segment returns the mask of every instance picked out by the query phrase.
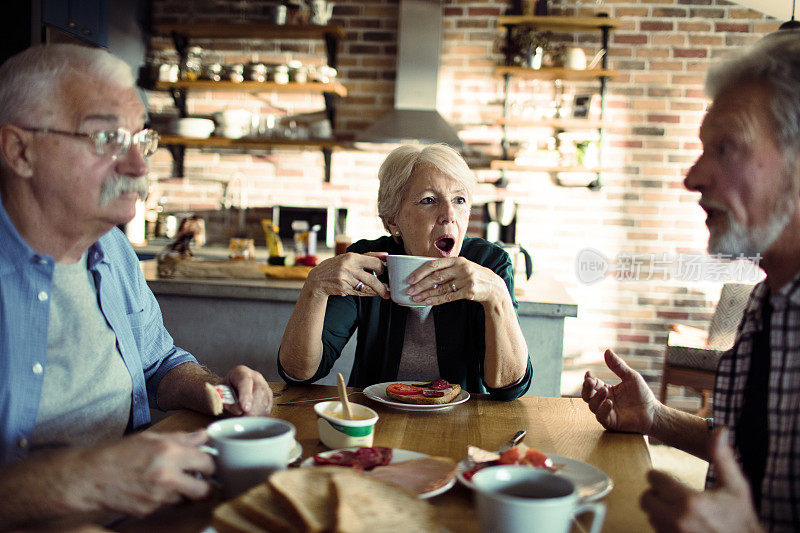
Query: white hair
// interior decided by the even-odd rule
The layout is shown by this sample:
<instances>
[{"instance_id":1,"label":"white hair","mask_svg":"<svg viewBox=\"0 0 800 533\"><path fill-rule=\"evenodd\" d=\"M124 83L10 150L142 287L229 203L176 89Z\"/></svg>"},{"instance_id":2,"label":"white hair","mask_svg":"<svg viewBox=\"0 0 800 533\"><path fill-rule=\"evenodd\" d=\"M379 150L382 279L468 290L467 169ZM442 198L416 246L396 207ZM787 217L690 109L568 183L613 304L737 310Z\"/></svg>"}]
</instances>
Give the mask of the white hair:
<instances>
[{"instance_id":1,"label":"white hair","mask_svg":"<svg viewBox=\"0 0 800 533\"><path fill-rule=\"evenodd\" d=\"M87 78L99 80L123 87L134 87L135 81L130 68L125 62L105 50L72 44L35 45L6 60L0 67L0 124L13 123L24 117L27 121L42 121L46 106L42 102L51 102L60 96L62 82L72 75L82 75Z\"/></svg>"},{"instance_id":2,"label":"white hair","mask_svg":"<svg viewBox=\"0 0 800 533\"><path fill-rule=\"evenodd\" d=\"M390 231L387 220L395 218L399 214L409 179L419 164L428 164L457 181L467 190L467 202L471 203L476 182L476 178L466 163L457 151L443 143L424 146L412 145L399 146L386 157L379 170L378 213L386 230Z\"/></svg>"},{"instance_id":3,"label":"white hair","mask_svg":"<svg viewBox=\"0 0 800 533\"><path fill-rule=\"evenodd\" d=\"M741 56L724 62L709 70L706 81L706 93L713 99L723 92L734 89L747 82L758 82L766 84L770 91L770 106L776 141L786 157L792 155L800 146L800 30L779 30L764 37L756 43Z\"/></svg>"}]
</instances>

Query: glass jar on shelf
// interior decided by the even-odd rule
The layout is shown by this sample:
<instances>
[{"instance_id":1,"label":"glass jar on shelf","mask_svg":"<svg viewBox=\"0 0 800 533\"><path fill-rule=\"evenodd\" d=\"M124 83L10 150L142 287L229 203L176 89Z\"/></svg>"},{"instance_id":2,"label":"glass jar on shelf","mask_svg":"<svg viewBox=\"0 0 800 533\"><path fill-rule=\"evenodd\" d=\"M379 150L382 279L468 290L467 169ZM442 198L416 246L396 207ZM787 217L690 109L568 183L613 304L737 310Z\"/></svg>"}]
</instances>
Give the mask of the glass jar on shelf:
<instances>
[{"instance_id":1,"label":"glass jar on shelf","mask_svg":"<svg viewBox=\"0 0 800 533\"><path fill-rule=\"evenodd\" d=\"M229 64L224 67L222 75L224 79L237 83L244 81L244 65L239 63L234 64Z\"/></svg>"},{"instance_id":2,"label":"glass jar on shelf","mask_svg":"<svg viewBox=\"0 0 800 533\"><path fill-rule=\"evenodd\" d=\"M198 79L210 81L220 81L223 68L221 64L217 63L207 63L202 66L201 74Z\"/></svg>"},{"instance_id":3,"label":"glass jar on shelf","mask_svg":"<svg viewBox=\"0 0 800 533\"><path fill-rule=\"evenodd\" d=\"M198 46L189 46L186 51L186 55L181 66L181 75L182 79L192 81L200 79L203 67L203 49Z\"/></svg>"}]
</instances>

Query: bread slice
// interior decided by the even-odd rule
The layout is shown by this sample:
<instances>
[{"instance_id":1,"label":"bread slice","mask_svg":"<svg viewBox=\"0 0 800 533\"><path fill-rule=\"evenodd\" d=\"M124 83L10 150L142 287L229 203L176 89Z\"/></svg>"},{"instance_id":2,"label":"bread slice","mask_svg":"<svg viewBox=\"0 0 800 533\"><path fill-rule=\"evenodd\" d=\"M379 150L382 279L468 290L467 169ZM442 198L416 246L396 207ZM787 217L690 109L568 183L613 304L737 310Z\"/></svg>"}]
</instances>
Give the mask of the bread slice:
<instances>
[{"instance_id":1,"label":"bread slice","mask_svg":"<svg viewBox=\"0 0 800 533\"><path fill-rule=\"evenodd\" d=\"M279 504L285 508L295 510L305 531L315 533L331 530L335 521L334 509L332 505L330 478L333 473L345 469L333 466L291 469L275 472L269 478L268 482Z\"/></svg>"},{"instance_id":2,"label":"bread slice","mask_svg":"<svg viewBox=\"0 0 800 533\"><path fill-rule=\"evenodd\" d=\"M439 527L434 520L434 509L427 501L418 499L417 495L395 485L388 484L353 470L340 468L339 471L330 474L336 500L336 516L335 533L365 533L407 531L438 531Z\"/></svg>"},{"instance_id":3,"label":"bread slice","mask_svg":"<svg viewBox=\"0 0 800 533\"><path fill-rule=\"evenodd\" d=\"M215 530L220 533L269 533L268 530L262 528L242 515L237 509L234 501L225 502L221 504L214 509L212 523Z\"/></svg>"},{"instance_id":4,"label":"bread slice","mask_svg":"<svg viewBox=\"0 0 800 533\"><path fill-rule=\"evenodd\" d=\"M461 386L457 384L452 384L452 388L445 392L444 396L440 397L427 397L421 394L405 395L396 394L391 392L387 389L385 394L390 398L405 403L423 405L433 405L449 403L455 399L461 393Z\"/></svg>"},{"instance_id":5,"label":"bread slice","mask_svg":"<svg viewBox=\"0 0 800 533\"><path fill-rule=\"evenodd\" d=\"M455 477L457 470L457 463L452 458L431 456L394 463L384 466L378 466L365 474L370 477L402 487L418 495L435 490L446 485Z\"/></svg>"},{"instance_id":6,"label":"bread slice","mask_svg":"<svg viewBox=\"0 0 800 533\"><path fill-rule=\"evenodd\" d=\"M296 533L302 531L295 525L300 523L298 513L292 508L286 508L280 504L273 491L267 483L262 483L239 496L235 501L236 510L248 520L269 531Z\"/></svg>"}]
</instances>

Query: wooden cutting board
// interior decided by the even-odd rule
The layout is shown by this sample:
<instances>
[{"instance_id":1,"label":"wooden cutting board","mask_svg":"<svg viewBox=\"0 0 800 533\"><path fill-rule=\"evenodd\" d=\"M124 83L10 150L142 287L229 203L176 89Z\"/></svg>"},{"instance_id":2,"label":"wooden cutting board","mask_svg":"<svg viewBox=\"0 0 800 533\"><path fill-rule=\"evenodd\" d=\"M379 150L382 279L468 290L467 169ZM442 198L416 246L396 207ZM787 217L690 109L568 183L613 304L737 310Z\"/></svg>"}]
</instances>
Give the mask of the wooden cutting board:
<instances>
[{"instance_id":1,"label":"wooden cutting board","mask_svg":"<svg viewBox=\"0 0 800 533\"><path fill-rule=\"evenodd\" d=\"M191 257L179 259L159 259L157 268L159 277L169 279L262 279L266 278L296 280L305 280L312 267L300 266L283 266L267 265L247 260L216 260L200 259Z\"/></svg>"}]
</instances>

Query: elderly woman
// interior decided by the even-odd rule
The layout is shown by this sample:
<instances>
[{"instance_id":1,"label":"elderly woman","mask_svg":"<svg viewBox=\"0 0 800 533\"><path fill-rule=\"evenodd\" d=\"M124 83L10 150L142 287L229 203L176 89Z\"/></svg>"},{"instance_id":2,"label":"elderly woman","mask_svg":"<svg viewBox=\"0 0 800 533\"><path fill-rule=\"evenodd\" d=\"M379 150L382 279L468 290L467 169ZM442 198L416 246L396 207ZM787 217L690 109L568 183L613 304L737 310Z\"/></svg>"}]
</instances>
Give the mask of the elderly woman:
<instances>
[{"instance_id":1,"label":"elderly woman","mask_svg":"<svg viewBox=\"0 0 800 533\"><path fill-rule=\"evenodd\" d=\"M357 330L357 345L349 385L361 387L394 380L431 380L441 377L474 393L490 393L494 399L511 400L523 395L531 383L532 369L517 316L512 265L506 251L482 239L466 237L475 177L457 152L445 145L403 146L391 152L379 169L378 213L391 236L354 242L348 252L322 262L310 272L286 329L279 354L279 373L288 383L313 382L327 375L353 332ZM382 275L387 254L435 257L412 273L408 293L421 307L398 306L390 299L389 290L375 274Z\"/></svg>"}]
</instances>

